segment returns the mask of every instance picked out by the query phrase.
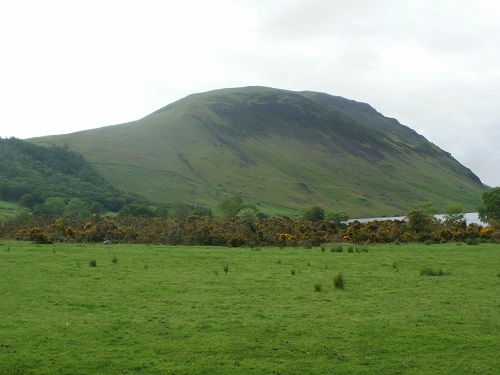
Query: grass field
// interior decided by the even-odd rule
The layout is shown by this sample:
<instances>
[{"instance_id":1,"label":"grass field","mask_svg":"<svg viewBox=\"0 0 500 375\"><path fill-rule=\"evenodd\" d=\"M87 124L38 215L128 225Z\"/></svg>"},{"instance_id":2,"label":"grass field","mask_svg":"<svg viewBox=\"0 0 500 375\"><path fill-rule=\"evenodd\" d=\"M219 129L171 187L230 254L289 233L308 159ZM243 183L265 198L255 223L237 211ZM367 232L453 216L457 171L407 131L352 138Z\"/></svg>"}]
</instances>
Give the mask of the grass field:
<instances>
[{"instance_id":1,"label":"grass field","mask_svg":"<svg viewBox=\"0 0 500 375\"><path fill-rule=\"evenodd\" d=\"M241 249L131 245L37 245L4 241L0 246L0 374L94 374L378 374L498 374L500 370L499 352L500 344L500 244L401 245L370 246L337 253L327 249L283 248ZM425 266L443 272L444 276L428 276L419 274ZM333 279L341 272L346 288L335 289Z\"/></svg>"}]
</instances>

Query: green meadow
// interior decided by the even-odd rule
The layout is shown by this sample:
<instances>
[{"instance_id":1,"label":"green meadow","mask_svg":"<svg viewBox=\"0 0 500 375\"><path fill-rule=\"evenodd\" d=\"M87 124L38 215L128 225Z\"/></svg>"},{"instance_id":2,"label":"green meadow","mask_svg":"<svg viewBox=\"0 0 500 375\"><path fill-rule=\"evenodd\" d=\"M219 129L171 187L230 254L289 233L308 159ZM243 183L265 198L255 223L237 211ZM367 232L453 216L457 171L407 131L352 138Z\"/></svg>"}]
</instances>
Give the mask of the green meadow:
<instances>
[{"instance_id":1,"label":"green meadow","mask_svg":"<svg viewBox=\"0 0 500 375\"><path fill-rule=\"evenodd\" d=\"M411 244L343 247L343 253L336 248L252 248L179 247L138 245L64 244L43 245L3 241L0 246L0 374L337 374L498 374L500 370L500 244L482 244L472 246L461 244L425 245ZM341 273L345 288L335 288L334 280ZM420 271L425 269L435 271L436 277Z\"/></svg>"}]
</instances>

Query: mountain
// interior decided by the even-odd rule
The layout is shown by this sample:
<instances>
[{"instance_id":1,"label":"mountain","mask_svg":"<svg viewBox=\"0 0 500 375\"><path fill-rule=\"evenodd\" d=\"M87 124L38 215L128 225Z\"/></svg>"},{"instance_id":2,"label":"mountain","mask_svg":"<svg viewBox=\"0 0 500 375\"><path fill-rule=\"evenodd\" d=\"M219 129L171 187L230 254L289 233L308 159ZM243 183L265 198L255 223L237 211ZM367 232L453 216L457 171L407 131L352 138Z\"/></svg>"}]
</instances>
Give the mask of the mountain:
<instances>
[{"instance_id":1,"label":"mountain","mask_svg":"<svg viewBox=\"0 0 500 375\"><path fill-rule=\"evenodd\" d=\"M404 214L409 208L424 201L431 201L441 209L449 203L460 203L468 210L474 210L480 203L480 196L484 188L479 178L450 155L408 127L400 124L397 120L385 117L367 104L318 92L298 92L262 87L245 87L218 90L190 95L163 108L137 121L64 135L35 138L28 140L37 145L63 145L82 154L111 184L124 190L141 194L155 201L178 201L215 207L226 195L237 195L260 206L264 212L294 215L301 208L312 205L347 211L351 217Z\"/></svg>"}]
</instances>

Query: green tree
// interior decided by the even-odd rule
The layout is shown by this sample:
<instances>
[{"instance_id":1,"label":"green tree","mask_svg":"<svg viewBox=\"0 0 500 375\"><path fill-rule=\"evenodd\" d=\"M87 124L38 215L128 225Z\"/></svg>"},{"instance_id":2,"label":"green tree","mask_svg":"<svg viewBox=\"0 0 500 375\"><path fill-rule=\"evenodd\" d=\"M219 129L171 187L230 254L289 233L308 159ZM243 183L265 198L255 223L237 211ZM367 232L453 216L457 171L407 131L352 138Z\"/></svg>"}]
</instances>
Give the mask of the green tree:
<instances>
[{"instance_id":1,"label":"green tree","mask_svg":"<svg viewBox=\"0 0 500 375\"><path fill-rule=\"evenodd\" d=\"M118 212L118 216L122 217L126 216L139 217L154 217L155 215L154 211L149 207L144 205L138 204L127 204Z\"/></svg>"},{"instance_id":2,"label":"green tree","mask_svg":"<svg viewBox=\"0 0 500 375\"><path fill-rule=\"evenodd\" d=\"M240 221L247 223L253 223L256 219L256 210L253 209L249 207L248 207L241 209L236 216L240 219Z\"/></svg>"},{"instance_id":3,"label":"green tree","mask_svg":"<svg viewBox=\"0 0 500 375\"><path fill-rule=\"evenodd\" d=\"M18 203L19 206L22 207L27 208L31 210L35 207L36 203L34 198L32 194L26 193L24 194L23 194Z\"/></svg>"},{"instance_id":4,"label":"green tree","mask_svg":"<svg viewBox=\"0 0 500 375\"><path fill-rule=\"evenodd\" d=\"M464 210L462 205L458 204L451 203L446 206L444 211L445 213L444 215L445 223L449 223L451 224L456 223L460 223L465 221L465 215Z\"/></svg>"},{"instance_id":5,"label":"green tree","mask_svg":"<svg viewBox=\"0 0 500 375\"><path fill-rule=\"evenodd\" d=\"M55 217L62 217L64 213L66 206L66 204L63 198L57 197L51 197L46 200L44 204L45 208L45 211L48 216Z\"/></svg>"},{"instance_id":6,"label":"green tree","mask_svg":"<svg viewBox=\"0 0 500 375\"><path fill-rule=\"evenodd\" d=\"M106 212L104 205L99 202L93 202L90 206L90 212L97 215Z\"/></svg>"},{"instance_id":7,"label":"green tree","mask_svg":"<svg viewBox=\"0 0 500 375\"><path fill-rule=\"evenodd\" d=\"M222 212L223 216L230 218L235 217L242 208L243 206L243 201L241 197L237 196L228 196L223 199L218 205L218 209Z\"/></svg>"},{"instance_id":8,"label":"green tree","mask_svg":"<svg viewBox=\"0 0 500 375\"><path fill-rule=\"evenodd\" d=\"M491 225L500 223L500 187L496 187L489 190L487 190L482 193L481 197L483 204L478 207L478 215L480 220Z\"/></svg>"},{"instance_id":9,"label":"green tree","mask_svg":"<svg viewBox=\"0 0 500 375\"><path fill-rule=\"evenodd\" d=\"M331 222L338 226L346 223L349 219L349 217L347 213L343 211L331 210L326 210L324 214L324 220L327 221Z\"/></svg>"},{"instance_id":10,"label":"green tree","mask_svg":"<svg viewBox=\"0 0 500 375\"><path fill-rule=\"evenodd\" d=\"M174 202L176 203L173 203L170 210L169 211L169 215L168 213L169 218L176 218L181 219L187 217L190 213L190 209L188 204L179 202Z\"/></svg>"},{"instance_id":11,"label":"green tree","mask_svg":"<svg viewBox=\"0 0 500 375\"><path fill-rule=\"evenodd\" d=\"M301 209L301 219L315 222L323 220L324 216L324 209L318 206L310 206L312 207L308 207Z\"/></svg>"},{"instance_id":12,"label":"green tree","mask_svg":"<svg viewBox=\"0 0 500 375\"><path fill-rule=\"evenodd\" d=\"M85 219L89 217L91 213L89 205L84 201L82 199L76 198L72 198L68 203L68 204L65 209L64 214L64 215L73 216L81 219Z\"/></svg>"},{"instance_id":13,"label":"green tree","mask_svg":"<svg viewBox=\"0 0 500 375\"><path fill-rule=\"evenodd\" d=\"M421 209L426 213L429 215L433 215L432 216L438 213L438 211L434 204L432 202L428 201L427 202L423 202L417 205L416 207Z\"/></svg>"},{"instance_id":14,"label":"green tree","mask_svg":"<svg viewBox=\"0 0 500 375\"><path fill-rule=\"evenodd\" d=\"M167 219L169 218L169 214L172 207L172 205L168 203L163 203L156 208L155 216L159 218Z\"/></svg>"},{"instance_id":15,"label":"green tree","mask_svg":"<svg viewBox=\"0 0 500 375\"><path fill-rule=\"evenodd\" d=\"M408 229L417 233L418 234L423 234L430 233L434 220L434 216L427 211L421 207L416 207L412 209L407 213L408 225Z\"/></svg>"},{"instance_id":16,"label":"green tree","mask_svg":"<svg viewBox=\"0 0 500 375\"><path fill-rule=\"evenodd\" d=\"M19 222L23 222L27 220L31 217L32 213L31 212L28 208L24 207L22 207L17 210L16 211L15 216L15 220L17 220Z\"/></svg>"}]
</instances>

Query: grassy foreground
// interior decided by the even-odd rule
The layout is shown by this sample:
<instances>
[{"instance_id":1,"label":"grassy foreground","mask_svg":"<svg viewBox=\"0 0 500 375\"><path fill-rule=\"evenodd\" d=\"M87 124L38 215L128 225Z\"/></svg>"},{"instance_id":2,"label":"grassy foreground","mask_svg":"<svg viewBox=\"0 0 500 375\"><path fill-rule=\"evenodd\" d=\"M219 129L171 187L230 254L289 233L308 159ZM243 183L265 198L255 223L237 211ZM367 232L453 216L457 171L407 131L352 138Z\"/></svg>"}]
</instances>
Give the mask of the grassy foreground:
<instances>
[{"instance_id":1,"label":"grassy foreground","mask_svg":"<svg viewBox=\"0 0 500 375\"><path fill-rule=\"evenodd\" d=\"M500 345L500 244L469 246L460 244L371 246L338 253L325 249L284 248L241 249L128 245L34 245L30 243L5 242L0 244L0 374L106 373L147 374L344 374L494 374L500 371L498 352ZM334 289L333 280L340 272L344 277L346 289ZM443 271L444 276L426 276L419 273L425 267Z\"/></svg>"}]
</instances>

